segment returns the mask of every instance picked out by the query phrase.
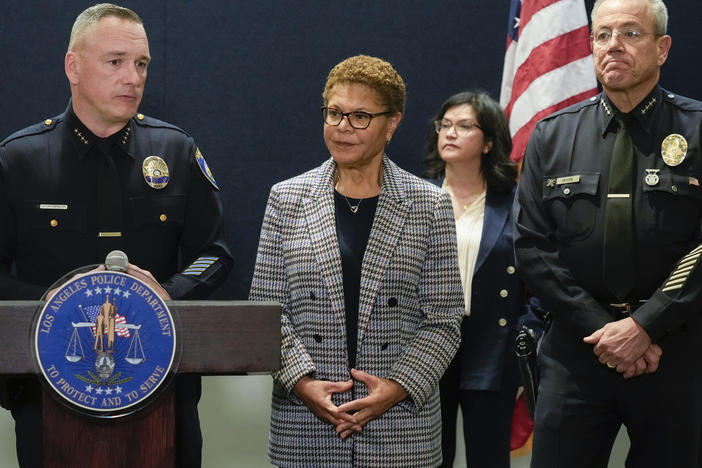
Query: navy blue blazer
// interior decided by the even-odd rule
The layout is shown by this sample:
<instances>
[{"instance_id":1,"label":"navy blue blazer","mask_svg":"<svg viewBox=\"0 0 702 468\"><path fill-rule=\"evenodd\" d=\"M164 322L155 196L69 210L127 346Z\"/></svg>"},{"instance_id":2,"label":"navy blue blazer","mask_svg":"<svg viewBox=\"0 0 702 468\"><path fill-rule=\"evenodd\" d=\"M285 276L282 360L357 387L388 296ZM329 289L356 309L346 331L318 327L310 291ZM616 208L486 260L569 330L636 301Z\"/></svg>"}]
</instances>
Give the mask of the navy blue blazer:
<instances>
[{"instance_id":1,"label":"navy blue blazer","mask_svg":"<svg viewBox=\"0 0 702 468\"><path fill-rule=\"evenodd\" d=\"M520 386L520 376L515 351L515 341L517 332L523 324L533 329L538 337L542 334L544 312L538 299L527 294L516 267L513 245L513 225L512 208L516 187L510 191L502 193L487 189L481 241L472 279L471 310L470 317L464 317L462 343L457 355L461 360L460 390L489 390L494 391ZM441 186L444 179L431 179L434 184Z\"/></svg>"}]
</instances>

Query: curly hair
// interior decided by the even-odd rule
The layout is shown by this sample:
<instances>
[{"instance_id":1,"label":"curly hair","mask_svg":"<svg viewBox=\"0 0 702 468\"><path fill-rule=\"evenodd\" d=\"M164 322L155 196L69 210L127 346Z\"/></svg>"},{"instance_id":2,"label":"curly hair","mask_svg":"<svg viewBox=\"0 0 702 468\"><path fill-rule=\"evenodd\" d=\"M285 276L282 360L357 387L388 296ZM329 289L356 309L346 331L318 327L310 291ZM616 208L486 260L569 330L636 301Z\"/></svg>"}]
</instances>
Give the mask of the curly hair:
<instances>
[{"instance_id":1,"label":"curly hair","mask_svg":"<svg viewBox=\"0 0 702 468\"><path fill-rule=\"evenodd\" d=\"M356 83L365 85L376 91L389 110L395 112L404 112L406 93L404 81L390 63L381 59L365 55L357 55L344 60L332 68L328 76L322 96L326 105L332 89L337 83Z\"/></svg>"},{"instance_id":2,"label":"curly hair","mask_svg":"<svg viewBox=\"0 0 702 468\"><path fill-rule=\"evenodd\" d=\"M445 162L441 157L438 150L438 135L435 130L434 121L442 119L444 115L450 108L465 104L470 105L476 115L477 123L482 130L486 140L492 142L492 149L481 158L481 171L486 182L488 189L503 192L510 190L516 184L517 167L515 163L509 159L512 145L506 114L499 104L485 93L477 91L465 91L449 97L441 106L436 114L431 120L427 128L425 149L424 154L425 176L431 178L442 177L445 173Z\"/></svg>"}]
</instances>

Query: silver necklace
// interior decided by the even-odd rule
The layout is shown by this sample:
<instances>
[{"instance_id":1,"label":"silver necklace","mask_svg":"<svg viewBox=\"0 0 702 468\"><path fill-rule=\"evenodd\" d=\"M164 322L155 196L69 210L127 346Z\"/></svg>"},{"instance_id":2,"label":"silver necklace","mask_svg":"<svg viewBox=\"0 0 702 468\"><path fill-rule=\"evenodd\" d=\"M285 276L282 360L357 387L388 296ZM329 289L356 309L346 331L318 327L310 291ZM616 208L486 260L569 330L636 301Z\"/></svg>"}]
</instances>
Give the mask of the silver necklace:
<instances>
[{"instance_id":1,"label":"silver necklace","mask_svg":"<svg viewBox=\"0 0 702 468\"><path fill-rule=\"evenodd\" d=\"M360 205L363 200L364 199L359 199L358 203L355 206L351 204L349 200L346 196L347 195L342 194L348 205L351 212L355 214L357 212Z\"/></svg>"},{"instance_id":2,"label":"silver necklace","mask_svg":"<svg viewBox=\"0 0 702 468\"><path fill-rule=\"evenodd\" d=\"M335 188L337 191L339 193L344 197L350 210L353 214L357 213L359 207L363 199L359 199L358 203L356 205L352 205L346 195L340 192L339 190L339 186L341 183L340 177L338 173L336 173L335 176Z\"/></svg>"},{"instance_id":3,"label":"silver necklace","mask_svg":"<svg viewBox=\"0 0 702 468\"><path fill-rule=\"evenodd\" d=\"M340 193L345 199L350 210L353 214L357 213L359 207L363 200L364 199L359 199L357 205L352 205L347 196L340 191L339 188L341 184L341 178L338 172L334 173L335 188L339 194ZM380 186L381 184L382 171L379 175L378 185Z\"/></svg>"}]
</instances>

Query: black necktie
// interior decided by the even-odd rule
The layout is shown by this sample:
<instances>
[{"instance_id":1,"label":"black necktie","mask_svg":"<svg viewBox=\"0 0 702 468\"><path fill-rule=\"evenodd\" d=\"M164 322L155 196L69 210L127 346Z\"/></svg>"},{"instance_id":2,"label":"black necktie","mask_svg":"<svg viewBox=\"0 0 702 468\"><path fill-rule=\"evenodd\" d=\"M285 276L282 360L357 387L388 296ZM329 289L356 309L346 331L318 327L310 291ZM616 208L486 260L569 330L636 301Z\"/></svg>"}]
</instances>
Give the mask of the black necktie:
<instances>
[{"instance_id":1,"label":"black necktie","mask_svg":"<svg viewBox=\"0 0 702 468\"><path fill-rule=\"evenodd\" d=\"M97 180L97 216L98 238L98 259L103 262L108 252L116 249L123 250L122 202L119 174L111 153L112 143L108 140L99 140L96 145L100 151L99 158Z\"/></svg>"},{"instance_id":2,"label":"black necktie","mask_svg":"<svg viewBox=\"0 0 702 468\"><path fill-rule=\"evenodd\" d=\"M608 190L608 196L606 205L603 253L603 279L608 289L622 302L628 293L633 289L635 282L635 265L633 243L633 218L632 214L633 202L632 186L634 151L633 144L626 126L626 117L618 113L616 120L619 126L611 157Z\"/></svg>"}]
</instances>

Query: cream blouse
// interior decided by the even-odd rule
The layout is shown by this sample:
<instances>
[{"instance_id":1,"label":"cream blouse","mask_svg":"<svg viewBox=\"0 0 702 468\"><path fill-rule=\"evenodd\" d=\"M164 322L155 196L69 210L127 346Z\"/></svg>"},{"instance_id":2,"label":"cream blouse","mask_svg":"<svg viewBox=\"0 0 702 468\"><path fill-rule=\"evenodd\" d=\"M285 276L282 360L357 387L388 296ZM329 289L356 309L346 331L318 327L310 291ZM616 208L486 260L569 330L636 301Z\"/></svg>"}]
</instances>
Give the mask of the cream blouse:
<instances>
[{"instance_id":1,"label":"cream blouse","mask_svg":"<svg viewBox=\"0 0 702 468\"><path fill-rule=\"evenodd\" d=\"M467 207L462 215L456 221L456 226L459 268L463 287L465 303L465 314L470 316L471 302L472 280L481 240L484 217L486 196L486 191L484 191ZM451 194L452 199L455 199L451 189L444 180L442 188Z\"/></svg>"}]
</instances>

